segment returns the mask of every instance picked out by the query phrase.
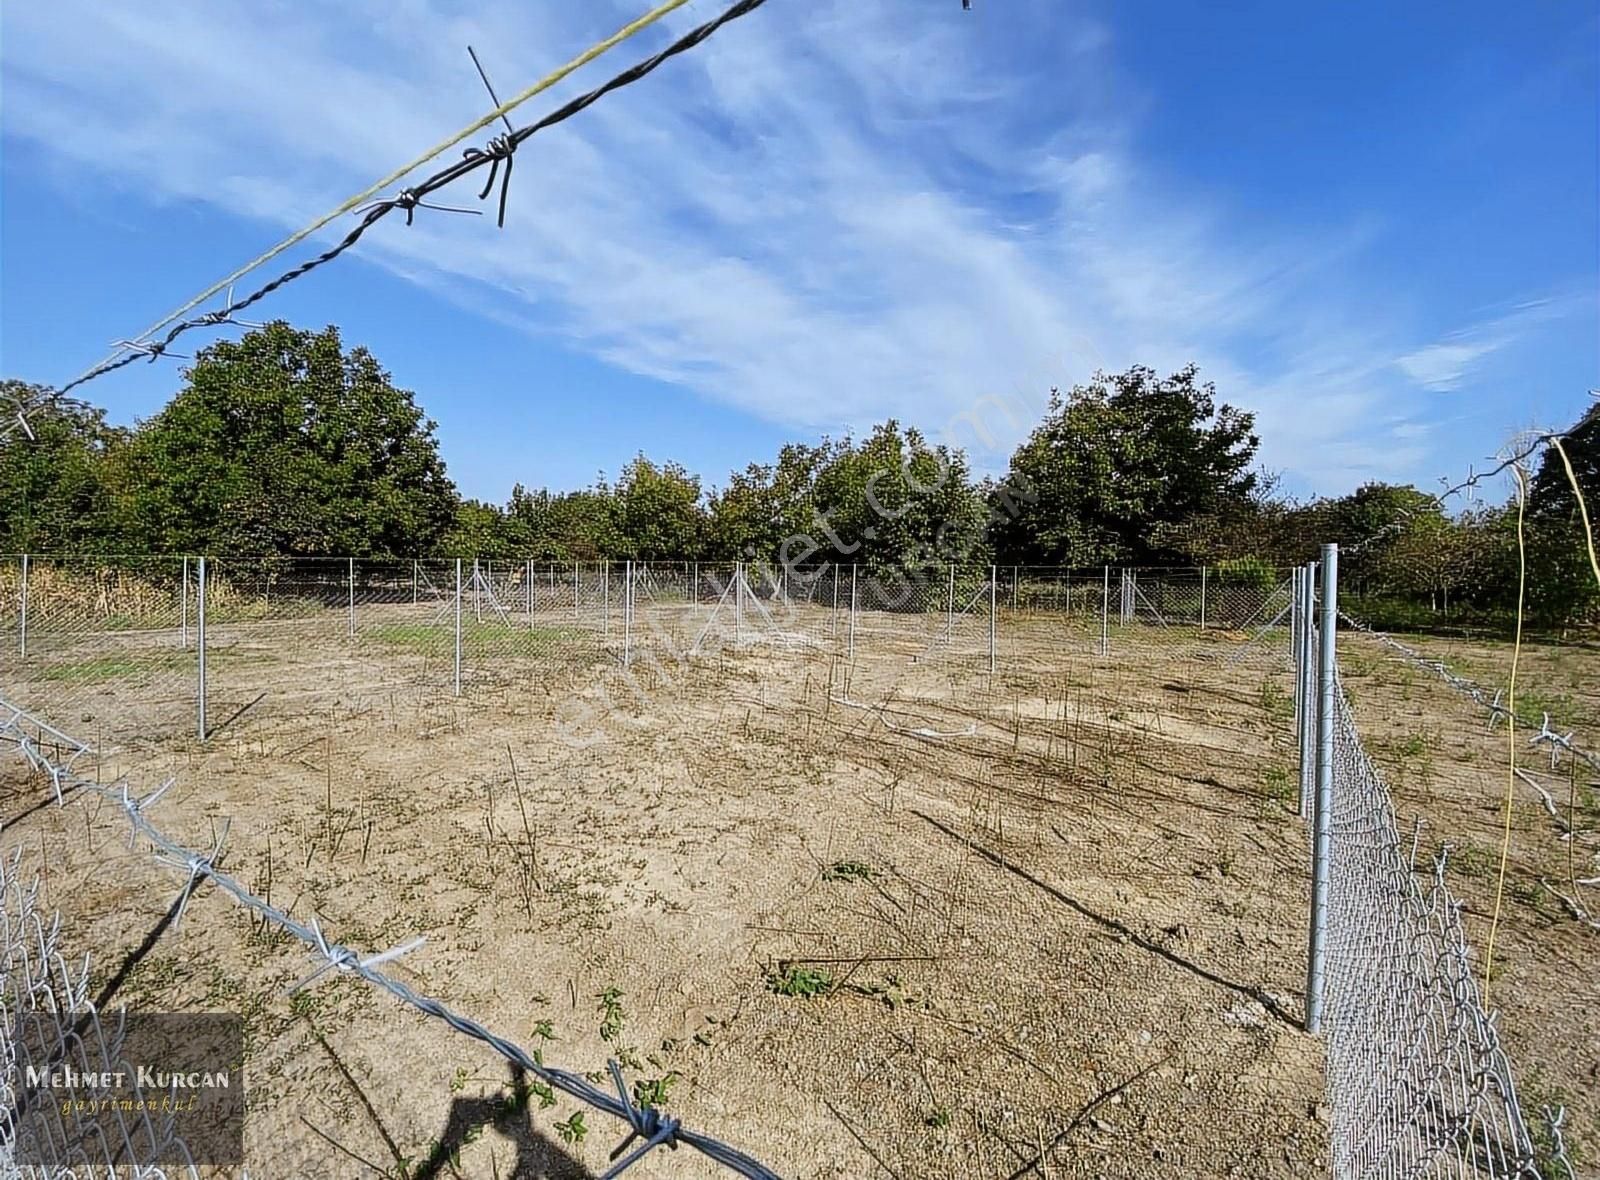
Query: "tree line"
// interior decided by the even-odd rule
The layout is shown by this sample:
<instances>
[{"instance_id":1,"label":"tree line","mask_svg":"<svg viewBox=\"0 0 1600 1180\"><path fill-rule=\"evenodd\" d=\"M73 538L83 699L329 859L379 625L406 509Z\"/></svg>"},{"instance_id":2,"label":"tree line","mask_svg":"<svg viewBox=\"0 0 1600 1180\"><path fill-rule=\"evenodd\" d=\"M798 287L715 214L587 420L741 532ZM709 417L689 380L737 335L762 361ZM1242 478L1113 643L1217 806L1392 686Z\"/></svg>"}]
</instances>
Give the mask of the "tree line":
<instances>
[{"instance_id":1,"label":"tree line","mask_svg":"<svg viewBox=\"0 0 1600 1180\"><path fill-rule=\"evenodd\" d=\"M753 462L713 488L677 463L637 456L614 477L573 492L516 486L504 505L461 498L440 456L435 424L364 347L345 347L335 327L313 332L277 322L200 350L168 405L131 429L110 425L103 410L81 402L51 400L28 416L34 439L0 446L0 552L404 557L458 555L560 561L609 559L774 560L803 569L843 560L879 571L936 563L1072 566L1205 564L1234 569L1281 567L1310 560L1325 540L1341 543L1343 585L1387 625L1446 619L1493 621L1514 606L1519 573L1515 502L1449 511L1416 487L1373 483L1339 496L1292 503L1258 467L1254 416L1223 402L1192 365L1165 376L1140 366L1053 393L1040 421L1014 452L1004 477L979 479L961 450L932 443L914 428L890 419L863 436L785 444L769 462ZM1532 475L1523 523L1530 612L1550 626L1591 621L1600 601L1589 572L1578 505L1559 458L1547 449ZM1564 438L1579 485L1592 506L1600 508L1600 410L1597 405ZM37 403L44 390L7 380L5 393Z\"/></svg>"}]
</instances>

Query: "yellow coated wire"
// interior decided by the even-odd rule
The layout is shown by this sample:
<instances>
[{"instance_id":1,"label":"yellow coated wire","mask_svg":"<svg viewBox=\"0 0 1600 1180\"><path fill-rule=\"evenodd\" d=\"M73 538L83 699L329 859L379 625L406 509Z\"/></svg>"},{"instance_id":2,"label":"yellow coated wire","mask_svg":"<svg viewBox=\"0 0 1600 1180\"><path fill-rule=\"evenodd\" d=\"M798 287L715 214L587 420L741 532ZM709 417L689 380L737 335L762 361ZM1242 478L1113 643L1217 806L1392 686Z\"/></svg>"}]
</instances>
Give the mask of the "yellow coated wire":
<instances>
[{"instance_id":1,"label":"yellow coated wire","mask_svg":"<svg viewBox=\"0 0 1600 1180\"><path fill-rule=\"evenodd\" d=\"M1585 500L1566 451L1562 444L1560 437L1554 436L1550 440L1560 456L1568 479L1576 498L1585 535L1587 547L1587 555L1598 586L1600 586L1600 559L1597 559L1594 535Z\"/></svg>"},{"instance_id":2,"label":"yellow coated wire","mask_svg":"<svg viewBox=\"0 0 1600 1180\"><path fill-rule=\"evenodd\" d=\"M1506 793L1503 808L1503 828L1492 918L1486 944L1482 992L1485 1004L1488 999L1496 936L1501 917L1504 888L1508 866L1512 816L1516 779L1516 733L1515 729L1516 685L1523 631L1523 617L1526 587L1526 553L1524 525L1528 489L1525 476L1520 466L1514 466L1512 470L1517 483L1517 539L1519 571L1514 645L1508 684L1506 709L1509 755Z\"/></svg>"},{"instance_id":3,"label":"yellow coated wire","mask_svg":"<svg viewBox=\"0 0 1600 1180\"><path fill-rule=\"evenodd\" d=\"M310 236L334 220L372 198L389 186L535 96L557 84L577 70L689 2L685 0L665 0L654 8L589 48L483 116L407 163L399 167L212 285L133 339L137 341L145 340L253 271ZM79 378L117 357L121 350L117 350Z\"/></svg>"},{"instance_id":4,"label":"yellow coated wire","mask_svg":"<svg viewBox=\"0 0 1600 1180\"><path fill-rule=\"evenodd\" d=\"M1597 557L1593 530L1584 497L1568 455L1559 437L1552 437L1551 441L1560 457L1567 477L1576 499L1584 531L1588 558L1597 586L1600 586L1600 561ZM1573 758L1569 778L1569 789L1567 825L1570 832L1575 830L1577 788L1576 783L1577 760ZM1579 899L1579 887L1576 874L1576 841L1570 838L1567 842L1568 864L1568 881L1575 900Z\"/></svg>"}]
</instances>

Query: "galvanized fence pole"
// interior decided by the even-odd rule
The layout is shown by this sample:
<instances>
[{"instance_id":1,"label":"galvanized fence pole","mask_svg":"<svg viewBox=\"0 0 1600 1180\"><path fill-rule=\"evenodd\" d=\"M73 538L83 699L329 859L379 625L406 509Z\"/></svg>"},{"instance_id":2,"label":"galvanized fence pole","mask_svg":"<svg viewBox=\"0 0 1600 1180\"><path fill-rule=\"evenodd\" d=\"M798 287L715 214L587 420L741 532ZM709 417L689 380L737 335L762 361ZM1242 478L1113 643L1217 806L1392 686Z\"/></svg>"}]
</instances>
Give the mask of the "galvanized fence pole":
<instances>
[{"instance_id":1,"label":"galvanized fence pole","mask_svg":"<svg viewBox=\"0 0 1600 1180\"><path fill-rule=\"evenodd\" d=\"M1304 748L1304 726L1307 713L1301 632L1305 621L1302 588L1303 568L1297 567L1291 570L1290 652L1293 681L1292 705L1297 748L1297 771L1299 778L1299 790L1297 802L1302 811L1305 799Z\"/></svg>"},{"instance_id":2,"label":"galvanized fence pole","mask_svg":"<svg viewBox=\"0 0 1600 1180\"><path fill-rule=\"evenodd\" d=\"M609 559L603 559L601 563L602 583L602 640L604 644L609 642ZM531 577L530 579L530 596L531 592Z\"/></svg>"},{"instance_id":3,"label":"galvanized fence pole","mask_svg":"<svg viewBox=\"0 0 1600 1180\"><path fill-rule=\"evenodd\" d=\"M1301 817L1310 822L1314 811L1317 707L1317 669L1316 652L1317 630L1315 621L1317 564L1305 563L1301 571L1302 626L1300 640L1301 657L1302 695L1306 703L1302 725L1300 762L1302 782L1301 801Z\"/></svg>"},{"instance_id":4,"label":"galvanized fence pole","mask_svg":"<svg viewBox=\"0 0 1600 1180\"><path fill-rule=\"evenodd\" d=\"M480 562L479 558L474 558L471 583L474 600L474 613L476 622L481 623L482 619L482 580Z\"/></svg>"},{"instance_id":5,"label":"galvanized fence pole","mask_svg":"<svg viewBox=\"0 0 1600 1180\"><path fill-rule=\"evenodd\" d=\"M853 664L857 618L857 565L852 563L850 595L850 614L848 634L848 658Z\"/></svg>"},{"instance_id":6,"label":"galvanized fence pole","mask_svg":"<svg viewBox=\"0 0 1600 1180\"><path fill-rule=\"evenodd\" d=\"M1108 655L1109 645L1109 565L1103 567L1102 627L1101 632L1100 655L1104 657Z\"/></svg>"},{"instance_id":7,"label":"galvanized fence pole","mask_svg":"<svg viewBox=\"0 0 1600 1180\"><path fill-rule=\"evenodd\" d=\"M692 613L693 617L698 617L700 610L700 583L698 573L698 562L696 561L692 564L691 579L691 599L693 606Z\"/></svg>"},{"instance_id":8,"label":"galvanized fence pole","mask_svg":"<svg viewBox=\"0 0 1600 1180\"><path fill-rule=\"evenodd\" d=\"M1011 606L1014 613L1018 608L1018 594L1019 572L1018 567L1014 564L1013 569L1011 600Z\"/></svg>"},{"instance_id":9,"label":"galvanized fence pole","mask_svg":"<svg viewBox=\"0 0 1600 1180\"><path fill-rule=\"evenodd\" d=\"M947 628L946 641L947 647L953 644L954 611L955 599L955 584L956 570L955 563L950 564L948 579L947 602Z\"/></svg>"},{"instance_id":10,"label":"galvanized fence pole","mask_svg":"<svg viewBox=\"0 0 1600 1180\"><path fill-rule=\"evenodd\" d=\"M633 560L626 561L625 570L624 603L624 653L623 664L625 668L631 667L631 637L634 595L634 571Z\"/></svg>"},{"instance_id":11,"label":"galvanized fence pole","mask_svg":"<svg viewBox=\"0 0 1600 1180\"><path fill-rule=\"evenodd\" d=\"M837 636L839 577L839 568L837 562L832 562L832 594L830 616L830 637L836 640Z\"/></svg>"},{"instance_id":12,"label":"galvanized fence pole","mask_svg":"<svg viewBox=\"0 0 1600 1180\"><path fill-rule=\"evenodd\" d=\"M454 663L453 694L459 697L461 693L462 665L462 580L463 564L462 559L456 558L455 565L454 621Z\"/></svg>"},{"instance_id":13,"label":"galvanized fence pole","mask_svg":"<svg viewBox=\"0 0 1600 1180\"><path fill-rule=\"evenodd\" d=\"M1337 621L1337 544L1322 546L1320 625L1318 660L1316 783L1312 869L1312 899L1308 954L1305 1012L1305 1031L1316 1034L1321 1028L1324 1000L1326 942L1331 875L1334 731L1337 684L1335 641Z\"/></svg>"},{"instance_id":14,"label":"galvanized fence pole","mask_svg":"<svg viewBox=\"0 0 1600 1180\"><path fill-rule=\"evenodd\" d=\"M989 671L992 676L996 670L996 629L997 609L996 602L997 580L997 567L991 565L989 584Z\"/></svg>"},{"instance_id":15,"label":"galvanized fence pole","mask_svg":"<svg viewBox=\"0 0 1600 1180\"><path fill-rule=\"evenodd\" d=\"M736 629L735 648L742 646L742 632L743 606L745 587L744 566L743 562L735 562L735 617Z\"/></svg>"},{"instance_id":16,"label":"galvanized fence pole","mask_svg":"<svg viewBox=\"0 0 1600 1180\"><path fill-rule=\"evenodd\" d=\"M411 576L412 606L418 605L418 561L413 558Z\"/></svg>"},{"instance_id":17,"label":"galvanized fence pole","mask_svg":"<svg viewBox=\"0 0 1600 1180\"><path fill-rule=\"evenodd\" d=\"M348 559L348 573L347 577L348 593L348 636L353 637L355 633L355 563L353 557Z\"/></svg>"},{"instance_id":18,"label":"galvanized fence pole","mask_svg":"<svg viewBox=\"0 0 1600 1180\"><path fill-rule=\"evenodd\" d=\"M1205 630L1206 624L1207 572L1207 567L1203 565L1201 569L1199 619L1199 627L1201 631Z\"/></svg>"},{"instance_id":19,"label":"galvanized fence pole","mask_svg":"<svg viewBox=\"0 0 1600 1180\"><path fill-rule=\"evenodd\" d=\"M574 575L573 582L573 615L575 622L581 618L579 600L580 568L578 562L573 562Z\"/></svg>"},{"instance_id":20,"label":"galvanized fence pole","mask_svg":"<svg viewBox=\"0 0 1600 1180\"><path fill-rule=\"evenodd\" d=\"M180 595L180 648L186 650L188 642L188 601L189 579L189 559L186 555L182 560Z\"/></svg>"},{"instance_id":21,"label":"galvanized fence pole","mask_svg":"<svg viewBox=\"0 0 1600 1180\"><path fill-rule=\"evenodd\" d=\"M25 659L27 655L27 635L30 559L29 554L23 554L21 570L19 642L20 656Z\"/></svg>"},{"instance_id":22,"label":"galvanized fence pole","mask_svg":"<svg viewBox=\"0 0 1600 1180\"><path fill-rule=\"evenodd\" d=\"M207 738L208 729L206 712L207 696L207 627L206 606L207 584L207 559L202 555L198 560L197 605L197 729L199 741L204 742Z\"/></svg>"}]
</instances>

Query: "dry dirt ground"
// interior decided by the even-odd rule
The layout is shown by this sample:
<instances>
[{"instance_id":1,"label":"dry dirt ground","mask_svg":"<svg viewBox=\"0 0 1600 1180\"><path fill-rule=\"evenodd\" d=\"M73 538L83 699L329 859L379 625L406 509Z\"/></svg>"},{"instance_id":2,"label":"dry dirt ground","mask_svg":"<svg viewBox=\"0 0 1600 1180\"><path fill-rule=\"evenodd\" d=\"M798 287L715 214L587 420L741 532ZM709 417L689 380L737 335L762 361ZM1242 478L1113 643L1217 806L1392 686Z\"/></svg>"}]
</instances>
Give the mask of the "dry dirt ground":
<instances>
[{"instance_id":1,"label":"dry dirt ground","mask_svg":"<svg viewBox=\"0 0 1600 1180\"><path fill-rule=\"evenodd\" d=\"M1299 1031L1308 887L1305 829L1294 813L1294 746L1281 641L1240 651L1244 636L1139 627L1113 631L1110 657L1095 655L1095 635L1050 618L1003 617L999 673L991 675L976 632L930 651L925 635L862 633L850 662L832 620L683 661L646 650L631 674L568 644L529 675L474 676L462 699L448 695L448 655L390 644L236 636L221 659L211 741L191 739L181 684L79 695L60 724L125 735L94 769L150 786L177 774L154 818L195 848L227 822L224 868L361 953L427 938L392 966L396 977L568 1069L598 1071L615 1058L687 1125L727 1140L789 1177L1289 1177L1327 1173L1320 1042ZM252 1176L597 1177L621 1131L608 1117L533 1095L524 1104L495 1053L358 982L333 975L289 996L313 959L206 887L174 930L161 928L183 877L132 851L114 814L79 800L58 811L11 759L0 765L7 839L38 850L72 950L94 950L94 992L135 1009L238 1011L248 1022L248 1157ZM1544 903L1512 901L1500 933L1505 965L1497 990L1514 1062L1593 1126L1594 937ZM1425 774L1401 736L1409 724L1455 733L1450 695L1407 680L1377 655L1345 674L1363 724L1398 749L1399 804L1428 814L1431 832L1493 837L1497 780L1491 748L1468 757L1469 702L1461 708L1462 748L1431 738ZM692 1150L653 1153L636 1175L684 1177L725 1174ZM1519 797L1512 856L1518 866L1551 836ZM1484 878L1463 878L1475 922Z\"/></svg>"}]
</instances>

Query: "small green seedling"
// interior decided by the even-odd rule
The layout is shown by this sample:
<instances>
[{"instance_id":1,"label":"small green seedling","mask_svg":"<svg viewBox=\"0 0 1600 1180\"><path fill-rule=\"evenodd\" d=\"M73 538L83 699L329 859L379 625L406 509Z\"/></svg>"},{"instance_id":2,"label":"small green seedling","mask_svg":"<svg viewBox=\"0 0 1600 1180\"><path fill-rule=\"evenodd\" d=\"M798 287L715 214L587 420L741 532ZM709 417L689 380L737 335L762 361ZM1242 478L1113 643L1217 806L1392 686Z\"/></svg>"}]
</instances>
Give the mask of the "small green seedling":
<instances>
[{"instance_id":1,"label":"small green seedling","mask_svg":"<svg viewBox=\"0 0 1600 1180\"><path fill-rule=\"evenodd\" d=\"M555 1129L564 1142L571 1144L581 1143L586 1135L588 1130L584 1122L584 1115L581 1110L575 1112L570 1118L564 1121L558 1121L553 1124Z\"/></svg>"},{"instance_id":2,"label":"small green seedling","mask_svg":"<svg viewBox=\"0 0 1600 1180\"><path fill-rule=\"evenodd\" d=\"M595 997L600 1001L599 1010L603 1016L599 1031L603 1040L614 1043L618 1040L623 1029L625 1017L621 1001L623 994L620 989L609 987Z\"/></svg>"},{"instance_id":3,"label":"small green seedling","mask_svg":"<svg viewBox=\"0 0 1600 1180\"><path fill-rule=\"evenodd\" d=\"M822 872L822 880L828 882L837 882L858 880L867 881L872 880L876 875L876 870L871 866L857 861L841 860L825 867Z\"/></svg>"},{"instance_id":4,"label":"small green seedling","mask_svg":"<svg viewBox=\"0 0 1600 1180\"><path fill-rule=\"evenodd\" d=\"M810 968L785 963L780 970L769 973L767 980L769 989L779 995L800 998L810 998L831 993L836 985L833 977L827 970Z\"/></svg>"},{"instance_id":5,"label":"small green seedling","mask_svg":"<svg viewBox=\"0 0 1600 1180\"><path fill-rule=\"evenodd\" d=\"M680 1076L676 1071L670 1071L659 1078L635 1080L633 1087L633 1095L636 1103L643 1108L653 1108L665 1105L669 1097L671 1087Z\"/></svg>"}]
</instances>

